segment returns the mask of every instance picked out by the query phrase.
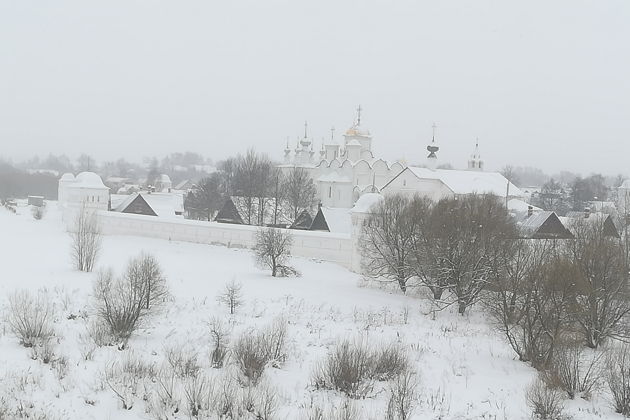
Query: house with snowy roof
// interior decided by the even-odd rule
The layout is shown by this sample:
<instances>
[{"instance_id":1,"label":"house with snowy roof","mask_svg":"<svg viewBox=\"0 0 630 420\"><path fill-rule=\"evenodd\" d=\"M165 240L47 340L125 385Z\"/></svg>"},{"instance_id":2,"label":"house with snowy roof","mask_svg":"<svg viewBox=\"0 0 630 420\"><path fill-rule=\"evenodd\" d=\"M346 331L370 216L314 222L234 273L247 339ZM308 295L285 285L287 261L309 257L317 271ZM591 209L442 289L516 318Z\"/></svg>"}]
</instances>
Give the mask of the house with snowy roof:
<instances>
[{"instance_id":1,"label":"house with snowy roof","mask_svg":"<svg viewBox=\"0 0 630 420\"><path fill-rule=\"evenodd\" d=\"M618 239L622 237L622 228L619 223L612 215L600 212L594 212L587 208L583 212L575 211L568 212L565 217L560 218L565 226L575 235L579 234L579 230L583 223L602 229L605 236Z\"/></svg>"},{"instance_id":2,"label":"house with snowy roof","mask_svg":"<svg viewBox=\"0 0 630 420\"><path fill-rule=\"evenodd\" d=\"M521 216L516 216L516 223L522 237L528 239L549 239L558 240L573 239L574 235L565 226L555 212L551 211L535 211L533 206L529 207L528 212Z\"/></svg>"},{"instance_id":3,"label":"house with snowy roof","mask_svg":"<svg viewBox=\"0 0 630 420\"><path fill-rule=\"evenodd\" d=\"M122 213L161 217L164 218L183 218L183 198L182 194L166 193L137 192L129 195L111 195L111 210Z\"/></svg>"}]
</instances>

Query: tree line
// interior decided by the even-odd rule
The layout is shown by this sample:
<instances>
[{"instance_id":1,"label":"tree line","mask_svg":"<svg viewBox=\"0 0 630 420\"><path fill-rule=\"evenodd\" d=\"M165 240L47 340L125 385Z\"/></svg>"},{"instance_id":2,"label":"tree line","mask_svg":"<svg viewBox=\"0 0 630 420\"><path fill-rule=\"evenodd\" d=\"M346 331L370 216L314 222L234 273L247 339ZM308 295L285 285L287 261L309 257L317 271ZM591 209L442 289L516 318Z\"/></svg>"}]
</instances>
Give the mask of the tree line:
<instances>
[{"instance_id":1,"label":"tree line","mask_svg":"<svg viewBox=\"0 0 630 420\"><path fill-rule=\"evenodd\" d=\"M219 163L216 172L200 180L186 197L185 206L190 218L212 221L228 198L232 199L245 224L256 225L281 225L286 222L293 222L303 210L311 210L315 204L316 188L310 175L305 169L297 167L288 168L284 171L266 155L250 149L245 154L227 159Z\"/></svg>"},{"instance_id":2,"label":"tree line","mask_svg":"<svg viewBox=\"0 0 630 420\"><path fill-rule=\"evenodd\" d=\"M552 361L555 348L568 340L576 340L595 349L608 339L628 337L627 321L630 310L630 297L628 293L628 258L621 240L605 235L603 222L596 219L575 219L571 228L575 240L535 240L523 238L514 219L496 197L483 194L441 199L437 204L424 198L396 195L386 197L374 207L364 225L361 240L363 268L366 276L376 280L396 283L404 293L411 287L428 289L437 307L442 308L455 304L462 315L478 302L485 309L521 360L530 362L537 367L547 366Z\"/></svg>"}]
</instances>

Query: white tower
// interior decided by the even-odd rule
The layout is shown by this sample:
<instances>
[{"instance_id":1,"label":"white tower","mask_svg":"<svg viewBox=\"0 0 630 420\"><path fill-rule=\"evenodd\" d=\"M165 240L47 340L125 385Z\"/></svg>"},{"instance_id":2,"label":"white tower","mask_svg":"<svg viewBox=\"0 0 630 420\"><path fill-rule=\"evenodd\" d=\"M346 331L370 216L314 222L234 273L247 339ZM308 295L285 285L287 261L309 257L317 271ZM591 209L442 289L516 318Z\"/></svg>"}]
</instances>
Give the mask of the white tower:
<instances>
[{"instance_id":1,"label":"white tower","mask_svg":"<svg viewBox=\"0 0 630 420\"><path fill-rule=\"evenodd\" d=\"M477 138L474 151L470 158L468 162L468 169L470 170L479 171L483 171L484 163L480 155L479 148L479 143Z\"/></svg>"}]
</instances>

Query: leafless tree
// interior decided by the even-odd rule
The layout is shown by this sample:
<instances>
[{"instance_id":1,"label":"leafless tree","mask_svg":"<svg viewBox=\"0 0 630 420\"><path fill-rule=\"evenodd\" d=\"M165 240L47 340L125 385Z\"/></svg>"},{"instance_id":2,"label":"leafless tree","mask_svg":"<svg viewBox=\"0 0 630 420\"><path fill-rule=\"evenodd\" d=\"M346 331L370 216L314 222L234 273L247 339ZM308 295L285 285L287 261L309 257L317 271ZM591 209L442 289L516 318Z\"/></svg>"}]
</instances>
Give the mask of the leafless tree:
<instances>
[{"instance_id":1,"label":"leafless tree","mask_svg":"<svg viewBox=\"0 0 630 420\"><path fill-rule=\"evenodd\" d=\"M260 228L256 234L256 242L254 248L256 260L259 266L270 269L273 277L283 277L293 275L298 275L299 273L296 269L288 265L291 253L292 237L290 233L284 230L275 228Z\"/></svg>"},{"instance_id":2,"label":"leafless tree","mask_svg":"<svg viewBox=\"0 0 630 420\"><path fill-rule=\"evenodd\" d=\"M386 415L386 420L410 420L417 403L418 399L418 382L416 377L410 370L406 370L395 378L389 386L389 397Z\"/></svg>"},{"instance_id":3,"label":"leafless tree","mask_svg":"<svg viewBox=\"0 0 630 420\"><path fill-rule=\"evenodd\" d=\"M217 296L217 300L221 303L225 304L230 310L230 314L234 314L237 308L241 306L243 302L242 291L242 284L233 280L226 284L222 293Z\"/></svg>"},{"instance_id":4,"label":"leafless tree","mask_svg":"<svg viewBox=\"0 0 630 420\"><path fill-rule=\"evenodd\" d=\"M446 284L456 297L459 313L463 315L467 307L475 303L486 286L492 261L501 250L504 240L516 237L516 227L505 208L497 198L491 195L468 195L470 196L442 199L432 208L426 235L425 245L428 249L427 253L431 258L426 259L429 275L436 279L437 284Z\"/></svg>"},{"instance_id":5,"label":"leafless tree","mask_svg":"<svg viewBox=\"0 0 630 420\"><path fill-rule=\"evenodd\" d=\"M144 304L145 309L150 309L154 306L162 303L169 294L166 279L156 258L152 255L143 253L129 262L126 269L125 276L128 283L136 289L145 293Z\"/></svg>"},{"instance_id":6,"label":"leafless tree","mask_svg":"<svg viewBox=\"0 0 630 420\"><path fill-rule=\"evenodd\" d=\"M209 322L210 332L214 347L211 352L211 359L212 367L217 368L223 367L225 359L228 353L229 331L228 329L220 319L214 318Z\"/></svg>"},{"instance_id":7,"label":"leafless tree","mask_svg":"<svg viewBox=\"0 0 630 420\"><path fill-rule=\"evenodd\" d=\"M93 268L100 250L101 244L101 234L95 212L87 207L86 203L83 203L75 218L73 226L70 233L72 241L71 250L71 255L75 268L80 271L90 272Z\"/></svg>"},{"instance_id":8,"label":"leafless tree","mask_svg":"<svg viewBox=\"0 0 630 420\"><path fill-rule=\"evenodd\" d=\"M360 241L361 247L363 273L368 277L375 279L384 279L388 281L395 281L403 292L407 292L407 282L416 274L413 268L415 255L413 247L418 230L416 226L418 219L414 214L408 197L401 195L391 195L386 197L372 208L370 214L362 227L362 233Z\"/></svg>"},{"instance_id":9,"label":"leafless tree","mask_svg":"<svg viewBox=\"0 0 630 420\"><path fill-rule=\"evenodd\" d=\"M288 205L291 211L292 219L293 220L297 219L298 215L304 210L311 209L315 203L316 189L312 179L306 170L302 168L295 167L287 174L283 185Z\"/></svg>"},{"instance_id":10,"label":"leafless tree","mask_svg":"<svg viewBox=\"0 0 630 420\"><path fill-rule=\"evenodd\" d=\"M566 258L573 262L577 270L575 280L577 292L574 312L576 321L580 328L587 345L592 348L597 348L606 338L624 336L627 332L627 319L630 312L630 296L628 288L628 268L623 245L619 240L606 235L603 219L578 219L573 222L572 230L576 239L566 243Z\"/></svg>"}]
</instances>

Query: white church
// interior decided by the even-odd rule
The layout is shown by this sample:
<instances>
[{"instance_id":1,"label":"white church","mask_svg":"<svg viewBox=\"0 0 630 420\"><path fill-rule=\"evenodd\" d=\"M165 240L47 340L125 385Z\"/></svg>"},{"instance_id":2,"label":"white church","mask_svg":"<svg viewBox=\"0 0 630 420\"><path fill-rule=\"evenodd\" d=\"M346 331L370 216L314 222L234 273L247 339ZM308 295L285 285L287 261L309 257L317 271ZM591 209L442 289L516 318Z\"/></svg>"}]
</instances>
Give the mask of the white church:
<instances>
[{"instance_id":1,"label":"white church","mask_svg":"<svg viewBox=\"0 0 630 420\"><path fill-rule=\"evenodd\" d=\"M409 167L401 161L391 162L375 157L372 151L372 136L369 131L361 125L361 107L358 107L356 120L344 134L342 144L338 144L332 135L327 145L323 144L316 157L312 139L309 138L306 124L303 138L299 139L294 150L290 148L288 142L284 152L284 162L280 167L286 172L296 167L305 169L315 182L317 189L317 200L322 206L332 208L352 208L355 202L365 193L380 193L385 194L404 193L425 195L435 200L446 197L476 193L488 193L508 199L522 199L523 193L498 172L484 172L484 163L480 155L478 141L468 163L467 170L437 169L439 148L435 141L435 125L432 141L427 147L426 167Z\"/></svg>"}]
</instances>

